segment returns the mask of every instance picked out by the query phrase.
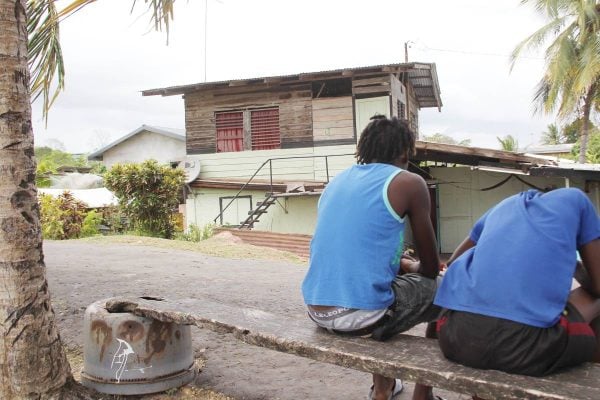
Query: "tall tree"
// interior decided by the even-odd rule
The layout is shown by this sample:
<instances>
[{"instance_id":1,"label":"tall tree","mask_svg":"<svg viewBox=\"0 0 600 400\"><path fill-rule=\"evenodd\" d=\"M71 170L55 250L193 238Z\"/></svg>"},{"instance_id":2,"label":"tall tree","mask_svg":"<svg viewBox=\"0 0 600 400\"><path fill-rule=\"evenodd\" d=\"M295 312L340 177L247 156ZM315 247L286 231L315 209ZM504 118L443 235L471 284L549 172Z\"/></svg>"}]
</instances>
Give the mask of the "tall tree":
<instances>
[{"instance_id":1,"label":"tall tree","mask_svg":"<svg viewBox=\"0 0 600 400\"><path fill-rule=\"evenodd\" d=\"M54 313L51 305L43 257L35 179L36 170L31 119L30 75L28 67L28 28L30 32L30 59L33 76L31 87L34 97L40 94L44 97L44 111L48 111L56 92L51 89L55 75L60 80L64 75L58 35L59 20L94 0L76 0L57 13L53 0L0 0L0 281L0 319L0 398L4 400L59 398L66 383L71 380L71 374L56 326ZM153 21L158 28L171 17L173 0L143 0L151 11Z\"/></svg>"},{"instance_id":2,"label":"tall tree","mask_svg":"<svg viewBox=\"0 0 600 400\"><path fill-rule=\"evenodd\" d=\"M501 149L505 151L509 151L516 152L518 149L518 141L511 135L507 135L502 138L498 137L497 138L497 139L501 146Z\"/></svg>"},{"instance_id":3,"label":"tall tree","mask_svg":"<svg viewBox=\"0 0 600 400\"><path fill-rule=\"evenodd\" d=\"M556 124L552 123L547 126L547 130L542 133L542 139L541 137L542 144L547 145L556 145L560 144L565 143L565 139L562 130Z\"/></svg>"},{"instance_id":4,"label":"tall tree","mask_svg":"<svg viewBox=\"0 0 600 400\"><path fill-rule=\"evenodd\" d=\"M546 18L548 22L518 45L512 55L513 66L518 56L527 49L540 47L553 38L545 53L546 70L535 92L534 99L537 111L551 113L558 109L558 118L579 117L583 120L580 135L581 149L578 162L584 163L590 127L590 115L593 109L598 109L600 100L600 3L596 0L522 0L522 3L534 3L536 10Z\"/></svg>"}]
</instances>

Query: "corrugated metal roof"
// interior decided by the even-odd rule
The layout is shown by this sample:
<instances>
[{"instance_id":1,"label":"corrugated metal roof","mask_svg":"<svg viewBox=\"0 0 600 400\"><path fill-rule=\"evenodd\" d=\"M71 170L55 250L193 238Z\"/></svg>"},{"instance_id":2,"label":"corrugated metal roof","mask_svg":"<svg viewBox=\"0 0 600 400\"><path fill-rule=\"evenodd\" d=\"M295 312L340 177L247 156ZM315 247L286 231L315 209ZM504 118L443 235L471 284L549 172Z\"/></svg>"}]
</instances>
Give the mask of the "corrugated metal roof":
<instances>
[{"instance_id":1,"label":"corrugated metal roof","mask_svg":"<svg viewBox=\"0 0 600 400\"><path fill-rule=\"evenodd\" d=\"M420 107L436 107L440 108L442 104L436 68L435 63L414 63L400 63L337 69L286 75L272 76L244 79L236 79L210 82L206 82L152 89L142 91L142 95L146 96L159 95L164 96L179 95L201 90L223 87L270 83L287 83L297 81L309 82L317 80L348 77L360 75L383 73L408 72L408 77L415 89L415 93Z\"/></svg>"}]
</instances>

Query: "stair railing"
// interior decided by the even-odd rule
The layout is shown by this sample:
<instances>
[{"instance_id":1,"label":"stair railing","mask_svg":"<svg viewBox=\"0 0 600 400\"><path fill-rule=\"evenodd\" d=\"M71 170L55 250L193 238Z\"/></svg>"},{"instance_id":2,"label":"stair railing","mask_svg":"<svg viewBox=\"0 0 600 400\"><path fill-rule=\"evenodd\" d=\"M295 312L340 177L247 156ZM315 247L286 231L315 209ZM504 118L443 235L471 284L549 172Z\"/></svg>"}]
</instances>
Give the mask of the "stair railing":
<instances>
[{"instance_id":1,"label":"stair railing","mask_svg":"<svg viewBox=\"0 0 600 400\"><path fill-rule=\"evenodd\" d=\"M265 165L269 164L269 186L270 190L268 194L273 196L273 161L294 159L313 158L325 158L326 179L326 183L329 183L330 179L329 170L329 165L328 161L329 157L354 156L354 153L347 154L323 155L301 156L277 157L268 159L260 165L248 180L242 186L239 190L221 211L213 220L215 224L228 208L239 196L265 166Z\"/></svg>"}]
</instances>

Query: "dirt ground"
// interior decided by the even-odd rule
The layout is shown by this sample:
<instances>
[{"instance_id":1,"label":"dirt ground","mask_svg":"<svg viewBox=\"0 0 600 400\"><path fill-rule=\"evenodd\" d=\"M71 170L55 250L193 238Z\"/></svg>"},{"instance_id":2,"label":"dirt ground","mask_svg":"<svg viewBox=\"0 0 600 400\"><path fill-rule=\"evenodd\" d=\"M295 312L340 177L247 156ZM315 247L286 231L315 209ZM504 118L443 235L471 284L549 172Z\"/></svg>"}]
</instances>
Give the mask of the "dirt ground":
<instances>
[{"instance_id":1,"label":"dirt ground","mask_svg":"<svg viewBox=\"0 0 600 400\"><path fill-rule=\"evenodd\" d=\"M300 285L307 267L297 258L274 250L255 247L223 239L213 238L203 244L202 254L192 243L183 248L176 248L158 239L107 239L102 238L97 240L45 241L44 248L51 294L63 342L67 346L75 374L80 370L83 342L82 329L84 312L87 306L95 301L112 296L153 296L175 299L195 297L304 318L305 314L300 291ZM192 386L179 390L173 398L184 399L246 399L250 400L277 399L285 400L298 399L354 400L366 398L371 379L369 374L244 344L229 335L223 335L192 327L195 356L205 365ZM469 397L443 391L435 392L450 400L465 399ZM408 383L402 399L411 399L412 385ZM212 256L204 253L217 254L218 247L225 251L227 258ZM422 333L422 326L413 330L417 334ZM166 398L153 395L153 399Z\"/></svg>"}]
</instances>

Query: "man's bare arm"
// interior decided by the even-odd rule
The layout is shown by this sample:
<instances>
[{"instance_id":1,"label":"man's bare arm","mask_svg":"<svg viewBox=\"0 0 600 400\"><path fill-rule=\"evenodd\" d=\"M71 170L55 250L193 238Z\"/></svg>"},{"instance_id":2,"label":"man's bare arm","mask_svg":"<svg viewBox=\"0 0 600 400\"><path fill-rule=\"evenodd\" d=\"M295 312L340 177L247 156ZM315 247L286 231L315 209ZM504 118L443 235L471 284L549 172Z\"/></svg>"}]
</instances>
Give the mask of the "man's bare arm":
<instances>
[{"instance_id":1,"label":"man's bare arm","mask_svg":"<svg viewBox=\"0 0 600 400\"><path fill-rule=\"evenodd\" d=\"M420 261L414 262L405 259L401 261L401 266L404 271L409 272L416 272L433 279L438 275L440 265L435 236L432 224L430 218L430 201L429 194L426 183L420 176L407 172L402 172L393 179L388 190L388 197L392 206L397 213L402 216L409 215L411 226L418 255Z\"/></svg>"},{"instance_id":2,"label":"man's bare arm","mask_svg":"<svg viewBox=\"0 0 600 400\"><path fill-rule=\"evenodd\" d=\"M463 241L454 251L450 258L449 258L447 262L447 266L450 266L452 262L453 262L465 252L476 245L476 243L471 240L469 236L463 240Z\"/></svg>"},{"instance_id":3,"label":"man's bare arm","mask_svg":"<svg viewBox=\"0 0 600 400\"><path fill-rule=\"evenodd\" d=\"M575 277L586 291L591 295L600 298L600 239L596 239L581 247L579 251L582 261L578 266L576 270Z\"/></svg>"}]
</instances>

